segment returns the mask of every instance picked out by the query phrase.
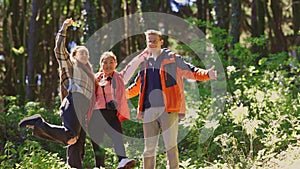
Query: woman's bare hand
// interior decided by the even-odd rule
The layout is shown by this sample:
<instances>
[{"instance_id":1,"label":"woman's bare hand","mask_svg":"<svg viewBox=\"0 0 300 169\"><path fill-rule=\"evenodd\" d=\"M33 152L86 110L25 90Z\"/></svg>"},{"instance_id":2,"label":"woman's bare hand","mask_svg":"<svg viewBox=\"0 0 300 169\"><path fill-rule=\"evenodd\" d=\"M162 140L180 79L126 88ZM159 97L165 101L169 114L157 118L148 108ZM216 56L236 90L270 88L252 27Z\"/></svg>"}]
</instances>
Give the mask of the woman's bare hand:
<instances>
[{"instance_id":1,"label":"woman's bare hand","mask_svg":"<svg viewBox=\"0 0 300 169\"><path fill-rule=\"evenodd\" d=\"M67 28L73 24L73 22L72 18L70 18L66 19L63 23L63 27Z\"/></svg>"}]
</instances>

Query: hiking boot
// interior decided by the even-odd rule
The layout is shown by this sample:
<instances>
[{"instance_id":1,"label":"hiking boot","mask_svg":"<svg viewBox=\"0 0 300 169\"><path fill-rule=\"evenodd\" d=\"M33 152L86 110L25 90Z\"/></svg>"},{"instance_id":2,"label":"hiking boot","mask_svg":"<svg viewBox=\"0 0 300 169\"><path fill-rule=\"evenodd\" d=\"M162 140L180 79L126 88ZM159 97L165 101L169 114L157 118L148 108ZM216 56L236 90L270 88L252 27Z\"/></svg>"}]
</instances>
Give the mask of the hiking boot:
<instances>
[{"instance_id":1,"label":"hiking boot","mask_svg":"<svg viewBox=\"0 0 300 169\"><path fill-rule=\"evenodd\" d=\"M29 128L34 128L34 126L37 122L41 122L42 120L42 118L40 114L36 114L34 115L33 115L29 117L23 118L19 123L19 127L22 128L26 128L24 127Z\"/></svg>"},{"instance_id":2,"label":"hiking boot","mask_svg":"<svg viewBox=\"0 0 300 169\"><path fill-rule=\"evenodd\" d=\"M132 159L125 158L120 161L118 166L117 169L130 169L134 167L136 162L134 161L136 160Z\"/></svg>"}]
</instances>

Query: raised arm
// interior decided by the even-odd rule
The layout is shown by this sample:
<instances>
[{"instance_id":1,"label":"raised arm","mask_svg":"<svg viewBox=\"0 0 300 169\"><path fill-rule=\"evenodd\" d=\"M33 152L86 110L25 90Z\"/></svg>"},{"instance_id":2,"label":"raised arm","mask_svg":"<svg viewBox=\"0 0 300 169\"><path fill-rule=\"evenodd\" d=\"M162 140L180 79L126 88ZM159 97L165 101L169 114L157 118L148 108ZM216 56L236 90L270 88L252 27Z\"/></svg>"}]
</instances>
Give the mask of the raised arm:
<instances>
[{"instance_id":1,"label":"raised arm","mask_svg":"<svg viewBox=\"0 0 300 169\"><path fill-rule=\"evenodd\" d=\"M72 26L72 19L66 19L63 24L61 29L59 31L56 36L55 43L55 49L54 47L55 56L58 62L60 70L59 72L60 80L60 97L62 101L68 94L68 90L69 91L72 85L71 78L72 78L71 73L72 75L72 63L70 59L70 56L65 46L66 37L66 33L67 29L71 24Z\"/></svg>"},{"instance_id":2,"label":"raised arm","mask_svg":"<svg viewBox=\"0 0 300 169\"><path fill-rule=\"evenodd\" d=\"M120 72L123 76L125 86L133 75L136 70L142 61L143 62L148 56L149 53L146 48L145 50L138 55L133 59L132 60L132 61L127 64L127 66Z\"/></svg>"},{"instance_id":3,"label":"raised arm","mask_svg":"<svg viewBox=\"0 0 300 169\"><path fill-rule=\"evenodd\" d=\"M69 52L67 50L65 46L66 40L66 38L67 28L72 25L73 21L71 18L70 19L66 19L63 24L61 28L57 34L56 37L55 42L55 46L54 50L56 58L58 62L60 68L67 67L69 67L71 63L70 58Z\"/></svg>"}]
</instances>

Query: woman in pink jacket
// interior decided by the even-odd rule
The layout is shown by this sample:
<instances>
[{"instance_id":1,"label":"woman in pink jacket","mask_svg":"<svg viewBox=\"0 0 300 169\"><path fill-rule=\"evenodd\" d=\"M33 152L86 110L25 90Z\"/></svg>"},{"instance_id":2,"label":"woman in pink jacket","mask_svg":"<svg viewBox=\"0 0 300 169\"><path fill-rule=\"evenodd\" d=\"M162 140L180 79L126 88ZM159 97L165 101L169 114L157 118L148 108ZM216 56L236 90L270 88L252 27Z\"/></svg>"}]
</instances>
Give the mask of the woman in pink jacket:
<instances>
[{"instance_id":1,"label":"woman in pink jacket","mask_svg":"<svg viewBox=\"0 0 300 169\"><path fill-rule=\"evenodd\" d=\"M111 139L113 143L115 151L118 157L119 161L118 169L121 168L131 168L135 166L135 160L127 158L123 141L122 134L122 130L121 123L122 121L130 119L130 112L127 101L125 89L125 85L133 74L136 69L143 59L143 54L147 52L145 51L138 56L120 73L115 70L117 65L117 59L113 52L104 52L101 56L99 64L100 64L100 68L98 73L96 73L96 77L98 84L96 88L96 101L93 113L88 115L90 120L88 130L90 136L93 141L93 146L94 150L100 150L98 146L103 140L104 133L106 133ZM100 167L104 167L104 161L103 161L95 166Z\"/></svg>"}]
</instances>

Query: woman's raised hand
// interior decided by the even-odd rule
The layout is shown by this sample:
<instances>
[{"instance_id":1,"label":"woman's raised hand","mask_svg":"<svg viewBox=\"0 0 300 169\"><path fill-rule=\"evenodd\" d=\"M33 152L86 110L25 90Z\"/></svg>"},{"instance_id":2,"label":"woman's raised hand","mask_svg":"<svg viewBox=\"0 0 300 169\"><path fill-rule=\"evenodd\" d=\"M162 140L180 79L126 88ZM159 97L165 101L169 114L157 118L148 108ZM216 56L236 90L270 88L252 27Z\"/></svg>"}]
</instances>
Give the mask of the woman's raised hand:
<instances>
[{"instance_id":1,"label":"woman's raised hand","mask_svg":"<svg viewBox=\"0 0 300 169\"><path fill-rule=\"evenodd\" d=\"M67 28L73 24L73 22L72 18L69 18L65 20L63 24L64 27Z\"/></svg>"}]
</instances>

